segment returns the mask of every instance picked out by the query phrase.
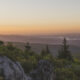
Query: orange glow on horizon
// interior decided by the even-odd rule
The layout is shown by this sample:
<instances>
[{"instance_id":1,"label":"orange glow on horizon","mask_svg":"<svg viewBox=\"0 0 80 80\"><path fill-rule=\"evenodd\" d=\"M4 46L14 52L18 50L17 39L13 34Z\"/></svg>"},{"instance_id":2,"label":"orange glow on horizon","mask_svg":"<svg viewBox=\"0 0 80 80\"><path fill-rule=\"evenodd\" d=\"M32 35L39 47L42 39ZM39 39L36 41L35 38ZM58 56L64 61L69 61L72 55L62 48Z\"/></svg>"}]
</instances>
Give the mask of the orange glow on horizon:
<instances>
[{"instance_id":1,"label":"orange glow on horizon","mask_svg":"<svg viewBox=\"0 0 80 80\"><path fill-rule=\"evenodd\" d=\"M0 34L5 34L5 35L9 34L20 35L35 35L42 34L40 35L49 34L53 34L56 33L54 34L65 33L79 33L80 31L80 26L78 25L65 25L67 26L63 25L41 25L37 26L39 25L29 26L30 25L26 26L0 26Z\"/></svg>"}]
</instances>

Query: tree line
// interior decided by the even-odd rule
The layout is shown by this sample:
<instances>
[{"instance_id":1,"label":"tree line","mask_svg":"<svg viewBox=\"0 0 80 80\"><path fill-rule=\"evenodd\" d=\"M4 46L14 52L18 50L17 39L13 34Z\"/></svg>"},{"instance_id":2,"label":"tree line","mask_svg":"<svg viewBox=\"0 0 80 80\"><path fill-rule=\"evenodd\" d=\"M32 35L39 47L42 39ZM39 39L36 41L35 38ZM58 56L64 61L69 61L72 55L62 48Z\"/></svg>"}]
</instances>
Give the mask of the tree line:
<instances>
[{"instance_id":1,"label":"tree line","mask_svg":"<svg viewBox=\"0 0 80 80\"><path fill-rule=\"evenodd\" d=\"M0 41L0 56L6 56L10 58L11 60L20 62L26 74L29 74L32 70L36 69L36 67L39 61L42 60L46 60L50 61L53 65L55 74L57 76L56 79L57 80L80 80L80 60L76 59L78 58L73 57L72 53L71 52L69 49L69 44L68 46L67 40L68 39L64 38L63 42L60 49L59 48L58 54L55 58L50 51L49 47L50 46L46 45L45 49L42 50L40 54L38 54L31 50L31 46L29 42L25 44L24 48L25 46L25 48L26 49L22 50L18 48L11 43L9 42L6 46L3 41Z\"/></svg>"}]
</instances>

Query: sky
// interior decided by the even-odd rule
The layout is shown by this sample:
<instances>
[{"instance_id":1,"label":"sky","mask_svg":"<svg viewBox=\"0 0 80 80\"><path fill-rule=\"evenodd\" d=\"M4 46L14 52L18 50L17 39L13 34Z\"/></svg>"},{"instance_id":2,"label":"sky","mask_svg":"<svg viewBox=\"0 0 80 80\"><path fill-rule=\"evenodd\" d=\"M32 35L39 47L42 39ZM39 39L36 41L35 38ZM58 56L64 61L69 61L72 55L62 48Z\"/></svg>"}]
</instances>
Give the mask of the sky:
<instances>
[{"instance_id":1,"label":"sky","mask_svg":"<svg viewBox=\"0 0 80 80\"><path fill-rule=\"evenodd\" d=\"M0 34L10 34L27 35L33 35L42 34L40 35L45 34L51 34L68 33L79 33L80 31L80 0L0 0Z\"/></svg>"}]
</instances>

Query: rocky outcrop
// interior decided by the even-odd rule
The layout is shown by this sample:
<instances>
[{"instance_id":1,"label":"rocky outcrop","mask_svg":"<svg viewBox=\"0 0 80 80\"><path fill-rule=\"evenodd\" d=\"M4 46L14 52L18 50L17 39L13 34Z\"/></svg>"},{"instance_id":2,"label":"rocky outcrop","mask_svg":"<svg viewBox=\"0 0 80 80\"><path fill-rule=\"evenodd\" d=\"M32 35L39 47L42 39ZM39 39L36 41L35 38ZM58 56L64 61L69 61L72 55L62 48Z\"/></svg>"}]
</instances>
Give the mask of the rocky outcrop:
<instances>
[{"instance_id":1,"label":"rocky outcrop","mask_svg":"<svg viewBox=\"0 0 80 80\"><path fill-rule=\"evenodd\" d=\"M0 80L54 80L53 66L52 65L49 61L45 60L40 60L38 64L36 69L30 73L31 78L27 76L26 75L24 72L24 71L21 66L18 62L15 62L11 60L5 56L0 56Z\"/></svg>"},{"instance_id":2,"label":"rocky outcrop","mask_svg":"<svg viewBox=\"0 0 80 80\"><path fill-rule=\"evenodd\" d=\"M40 60L37 66L36 70L35 70L31 72L31 76L33 80L54 80L53 66L52 65L49 61L45 60Z\"/></svg>"},{"instance_id":3,"label":"rocky outcrop","mask_svg":"<svg viewBox=\"0 0 80 80\"><path fill-rule=\"evenodd\" d=\"M21 66L18 62L15 62L11 60L5 56L0 56L0 79L2 77L4 78L0 80L32 80L30 78L26 76Z\"/></svg>"}]
</instances>

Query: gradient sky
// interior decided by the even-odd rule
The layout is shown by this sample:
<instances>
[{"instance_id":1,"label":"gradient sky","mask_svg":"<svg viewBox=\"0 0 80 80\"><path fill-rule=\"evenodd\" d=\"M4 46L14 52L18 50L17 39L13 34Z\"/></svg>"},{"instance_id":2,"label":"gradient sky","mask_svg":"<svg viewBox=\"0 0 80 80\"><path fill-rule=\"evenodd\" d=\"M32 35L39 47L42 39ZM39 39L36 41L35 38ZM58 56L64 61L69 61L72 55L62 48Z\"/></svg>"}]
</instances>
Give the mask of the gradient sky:
<instances>
[{"instance_id":1,"label":"gradient sky","mask_svg":"<svg viewBox=\"0 0 80 80\"><path fill-rule=\"evenodd\" d=\"M0 0L0 34L21 34L25 35L40 34L51 34L58 33L56 34L61 33L79 33L80 31L80 0Z\"/></svg>"}]
</instances>

